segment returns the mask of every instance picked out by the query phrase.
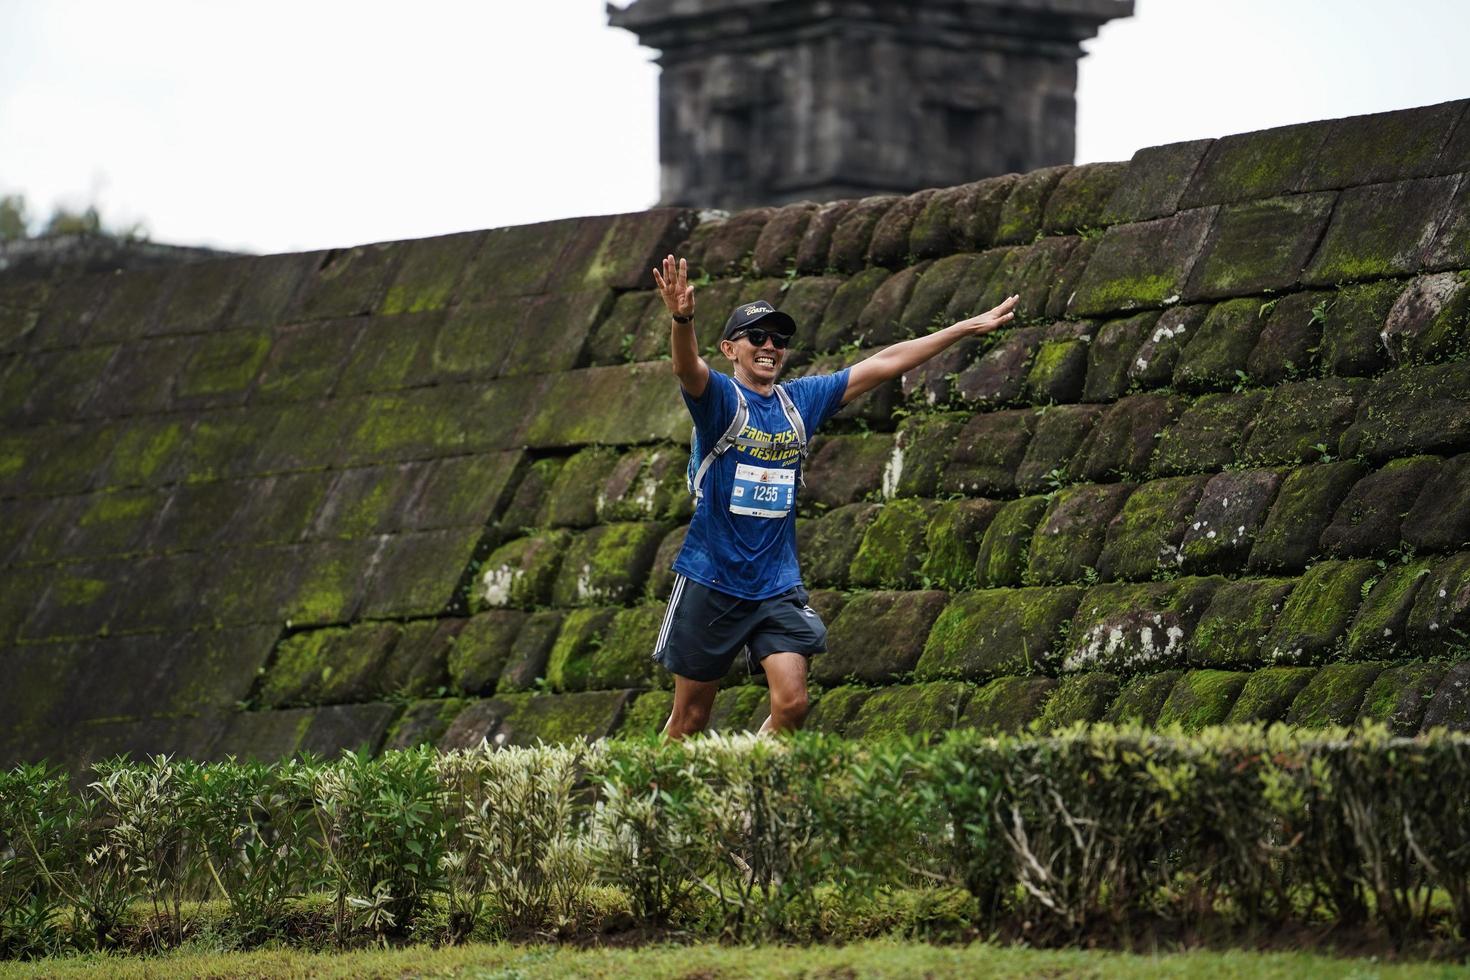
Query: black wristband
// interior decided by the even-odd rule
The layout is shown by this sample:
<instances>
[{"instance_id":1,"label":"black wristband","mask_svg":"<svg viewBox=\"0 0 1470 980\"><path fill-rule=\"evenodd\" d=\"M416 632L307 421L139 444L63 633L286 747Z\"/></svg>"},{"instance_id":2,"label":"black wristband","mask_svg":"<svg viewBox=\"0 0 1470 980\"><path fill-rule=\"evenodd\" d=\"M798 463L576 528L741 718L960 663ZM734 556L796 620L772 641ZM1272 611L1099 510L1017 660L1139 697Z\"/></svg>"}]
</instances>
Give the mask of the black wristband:
<instances>
[{"instance_id":1,"label":"black wristband","mask_svg":"<svg viewBox=\"0 0 1470 980\"><path fill-rule=\"evenodd\" d=\"M682 324L688 324L692 322L694 318L692 314L686 316L672 315L672 320L677 323Z\"/></svg>"}]
</instances>

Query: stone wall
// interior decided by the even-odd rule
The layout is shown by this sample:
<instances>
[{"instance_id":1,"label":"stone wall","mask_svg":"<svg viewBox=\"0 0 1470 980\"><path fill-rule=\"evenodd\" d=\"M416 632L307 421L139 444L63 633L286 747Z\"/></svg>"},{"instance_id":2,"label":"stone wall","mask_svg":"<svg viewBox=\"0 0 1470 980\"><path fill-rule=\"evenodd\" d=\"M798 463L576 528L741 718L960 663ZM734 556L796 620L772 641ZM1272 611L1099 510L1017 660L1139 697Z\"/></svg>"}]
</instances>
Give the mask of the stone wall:
<instances>
[{"instance_id":1,"label":"stone wall","mask_svg":"<svg viewBox=\"0 0 1470 980\"><path fill-rule=\"evenodd\" d=\"M1018 326L962 346L848 406L813 444L799 530L808 585L831 630L831 652L813 661L813 727L856 735L1131 718L1155 724L1278 719L1304 726L1379 717L1401 732L1470 721L1470 209L1470 102L1145 149L1127 163L1060 167L901 197L751 210L720 219L677 210L578 220L338 251L246 259L0 289L0 761L49 756L74 764L118 751L273 756L297 750L552 739L657 729L669 708L667 681L647 660L690 504L682 486L689 424L666 361L667 327L647 269L676 247L697 267L704 347L736 302L767 297L802 325L790 373L828 369L1021 293ZM764 689L735 676L717 700L715 725L738 730L761 722Z\"/></svg>"}]
</instances>

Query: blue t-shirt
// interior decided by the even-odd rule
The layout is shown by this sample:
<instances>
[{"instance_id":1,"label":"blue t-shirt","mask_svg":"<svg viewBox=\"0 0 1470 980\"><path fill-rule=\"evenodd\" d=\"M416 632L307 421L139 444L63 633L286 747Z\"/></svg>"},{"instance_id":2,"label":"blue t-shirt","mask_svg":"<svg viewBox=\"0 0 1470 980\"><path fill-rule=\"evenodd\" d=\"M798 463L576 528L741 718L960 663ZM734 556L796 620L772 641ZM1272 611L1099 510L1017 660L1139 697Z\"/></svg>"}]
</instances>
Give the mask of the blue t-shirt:
<instances>
[{"instance_id":1,"label":"blue t-shirt","mask_svg":"<svg viewBox=\"0 0 1470 980\"><path fill-rule=\"evenodd\" d=\"M766 445L749 447L734 445L709 467L701 484L702 494L673 570L696 582L724 593L749 599L763 599L781 594L801 584L795 537L795 492L798 480L799 450L795 434L776 394L762 395L742 385L749 413L743 437ZM738 404L735 379L712 370L705 392L697 400L682 392L696 428L696 463L715 445L733 420ZM801 378L781 384L800 413L809 439L840 407L848 384L848 369L832 374Z\"/></svg>"}]
</instances>

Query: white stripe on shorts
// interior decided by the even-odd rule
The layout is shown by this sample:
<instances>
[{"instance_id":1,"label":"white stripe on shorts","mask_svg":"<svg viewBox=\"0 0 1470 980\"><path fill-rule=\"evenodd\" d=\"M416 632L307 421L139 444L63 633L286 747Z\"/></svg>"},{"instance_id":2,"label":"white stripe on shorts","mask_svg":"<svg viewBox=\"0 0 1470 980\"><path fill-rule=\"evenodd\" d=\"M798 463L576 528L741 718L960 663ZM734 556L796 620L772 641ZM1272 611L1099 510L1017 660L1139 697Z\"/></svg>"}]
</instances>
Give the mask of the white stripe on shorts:
<instances>
[{"instance_id":1,"label":"white stripe on shorts","mask_svg":"<svg viewBox=\"0 0 1470 980\"><path fill-rule=\"evenodd\" d=\"M681 597L687 580L684 576L676 574L667 609L653 652L654 658L663 649L671 626L677 604Z\"/></svg>"}]
</instances>

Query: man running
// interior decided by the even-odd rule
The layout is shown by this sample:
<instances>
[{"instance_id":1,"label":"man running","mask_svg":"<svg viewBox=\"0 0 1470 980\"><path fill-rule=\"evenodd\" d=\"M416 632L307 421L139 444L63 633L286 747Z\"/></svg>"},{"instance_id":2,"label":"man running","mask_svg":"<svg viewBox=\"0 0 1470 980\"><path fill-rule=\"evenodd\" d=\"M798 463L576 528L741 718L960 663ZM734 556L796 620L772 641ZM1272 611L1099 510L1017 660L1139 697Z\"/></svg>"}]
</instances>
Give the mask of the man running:
<instances>
[{"instance_id":1,"label":"man running","mask_svg":"<svg viewBox=\"0 0 1470 980\"><path fill-rule=\"evenodd\" d=\"M675 581L653 657L675 676L674 705L663 734L674 740L704 730L720 683L743 650L753 670L763 670L769 684L770 712L761 732L795 731L807 714L807 660L825 649L826 629L802 586L796 553L795 504L803 442L845 403L921 364L963 338L985 334L1011 321L1018 296L1012 296L993 309L929 335L897 343L843 370L775 385L796 326L792 318L761 299L741 305L729 316L718 348L731 364L731 377L711 369L700 354L694 331L695 300L685 260L668 255L652 275L671 317L672 367L695 425L696 506L685 541L674 564ZM714 453L744 405L747 421L726 448Z\"/></svg>"}]
</instances>

